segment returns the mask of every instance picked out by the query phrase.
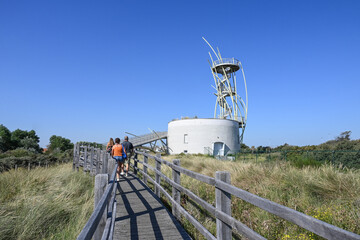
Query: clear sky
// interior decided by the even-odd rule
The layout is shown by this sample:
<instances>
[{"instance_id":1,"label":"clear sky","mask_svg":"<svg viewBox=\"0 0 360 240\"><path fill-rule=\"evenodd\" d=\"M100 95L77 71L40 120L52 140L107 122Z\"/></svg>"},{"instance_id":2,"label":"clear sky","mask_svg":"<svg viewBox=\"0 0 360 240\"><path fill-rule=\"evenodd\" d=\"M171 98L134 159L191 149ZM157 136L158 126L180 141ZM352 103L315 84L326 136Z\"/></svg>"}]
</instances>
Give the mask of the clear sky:
<instances>
[{"instance_id":1,"label":"clear sky","mask_svg":"<svg viewBox=\"0 0 360 240\"><path fill-rule=\"evenodd\" d=\"M0 123L11 129L35 130L40 138L40 145L45 148L51 135L59 135L75 141L107 142L110 137L123 137L125 131L137 134L149 134L149 128L159 131L166 131L168 122L181 116L212 118L216 99L211 86L213 81L208 62L210 49L202 39L202 35L215 47L219 47L223 57L235 57L242 62L247 80L249 99L248 121L243 142L250 146L268 145L277 146L286 143L294 145L305 145L318 144L334 138L342 132L348 130L352 131L351 139L360 139L360 0L296 0L270 1L266 0L228 1L117 1L18 0L0 0Z\"/></svg>"}]
</instances>

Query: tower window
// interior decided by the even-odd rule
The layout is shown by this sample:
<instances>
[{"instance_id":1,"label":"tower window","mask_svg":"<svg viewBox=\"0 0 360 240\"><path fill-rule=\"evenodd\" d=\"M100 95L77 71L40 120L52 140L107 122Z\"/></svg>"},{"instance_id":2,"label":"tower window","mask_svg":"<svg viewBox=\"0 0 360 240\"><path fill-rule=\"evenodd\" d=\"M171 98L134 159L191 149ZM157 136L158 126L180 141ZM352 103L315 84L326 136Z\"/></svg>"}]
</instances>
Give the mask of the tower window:
<instances>
[{"instance_id":1,"label":"tower window","mask_svg":"<svg viewBox=\"0 0 360 240\"><path fill-rule=\"evenodd\" d=\"M184 134L184 144L187 144L188 142L188 134Z\"/></svg>"}]
</instances>

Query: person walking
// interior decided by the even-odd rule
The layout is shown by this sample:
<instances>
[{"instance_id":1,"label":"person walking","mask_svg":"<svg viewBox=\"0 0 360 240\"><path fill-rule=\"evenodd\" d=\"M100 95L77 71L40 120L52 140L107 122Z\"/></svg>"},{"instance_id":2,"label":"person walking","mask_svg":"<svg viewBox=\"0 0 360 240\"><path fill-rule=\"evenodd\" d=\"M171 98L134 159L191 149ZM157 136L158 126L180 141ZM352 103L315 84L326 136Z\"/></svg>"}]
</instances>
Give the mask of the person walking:
<instances>
[{"instance_id":1,"label":"person walking","mask_svg":"<svg viewBox=\"0 0 360 240\"><path fill-rule=\"evenodd\" d=\"M122 144L126 151L125 167L126 169L125 174L126 172L126 177L128 176L128 172L131 158L134 152L134 148L132 143L128 141L128 136L125 136L124 138L124 142Z\"/></svg>"},{"instance_id":2,"label":"person walking","mask_svg":"<svg viewBox=\"0 0 360 240\"><path fill-rule=\"evenodd\" d=\"M114 146L114 142L113 138L110 138L109 142L108 142L106 147L106 151L111 154L112 152L112 147Z\"/></svg>"},{"instance_id":3,"label":"person walking","mask_svg":"<svg viewBox=\"0 0 360 240\"><path fill-rule=\"evenodd\" d=\"M125 159L123 157L123 151L126 155L126 152L124 148L120 143L120 139L118 138L115 139L115 144L112 148L112 155L113 157L116 161L118 166L117 167L117 173L116 171L117 181L121 180L120 179L120 175L124 175L124 163Z\"/></svg>"}]
</instances>

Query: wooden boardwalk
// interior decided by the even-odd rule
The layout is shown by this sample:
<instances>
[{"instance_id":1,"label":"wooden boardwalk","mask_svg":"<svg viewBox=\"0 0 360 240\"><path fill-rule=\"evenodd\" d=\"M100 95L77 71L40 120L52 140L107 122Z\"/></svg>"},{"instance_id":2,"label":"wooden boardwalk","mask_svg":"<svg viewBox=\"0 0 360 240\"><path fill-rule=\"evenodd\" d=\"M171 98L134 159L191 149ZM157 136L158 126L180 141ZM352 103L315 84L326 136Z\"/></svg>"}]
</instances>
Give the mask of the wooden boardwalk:
<instances>
[{"instance_id":1,"label":"wooden boardwalk","mask_svg":"<svg viewBox=\"0 0 360 240\"><path fill-rule=\"evenodd\" d=\"M114 239L191 239L189 236L179 223L161 202L159 198L130 171L128 177L123 176L117 184L116 199L117 203L115 224L114 231Z\"/></svg>"}]
</instances>

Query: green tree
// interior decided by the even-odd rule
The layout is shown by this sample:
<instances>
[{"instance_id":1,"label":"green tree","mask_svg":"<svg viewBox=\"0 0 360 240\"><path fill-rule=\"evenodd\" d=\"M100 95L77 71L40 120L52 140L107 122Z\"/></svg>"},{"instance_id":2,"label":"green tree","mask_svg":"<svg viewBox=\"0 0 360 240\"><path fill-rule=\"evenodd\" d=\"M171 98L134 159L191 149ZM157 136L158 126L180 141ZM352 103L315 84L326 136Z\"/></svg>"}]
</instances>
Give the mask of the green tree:
<instances>
[{"instance_id":1,"label":"green tree","mask_svg":"<svg viewBox=\"0 0 360 240\"><path fill-rule=\"evenodd\" d=\"M250 150L249 146L245 145L247 144L241 143L240 147L241 151L246 151Z\"/></svg>"},{"instance_id":2,"label":"green tree","mask_svg":"<svg viewBox=\"0 0 360 240\"><path fill-rule=\"evenodd\" d=\"M267 146L258 146L256 150L258 151L256 152L270 152L271 151L271 147Z\"/></svg>"},{"instance_id":3,"label":"green tree","mask_svg":"<svg viewBox=\"0 0 360 240\"><path fill-rule=\"evenodd\" d=\"M346 132L342 132L336 139L336 141L350 140L351 131L344 131Z\"/></svg>"},{"instance_id":4,"label":"green tree","mask_svg":"<svg viewBox=\"0 0 360 240\"><path fill-rule=\"evenodd\" d=\"M12 148L11 133L8 128L7 129L4 125L0 124L0 151L3 152L8 151L6 150L11 150Z\"/></svg>"},{"instance_id":5,"label":"green tree","mask_svg":"<svg viewBox=\"0 0 360 240\"><path fill-rule=\"evenodd\" d=\"M50 143L48 146L48 150L51 152L56 150L61 151L65 151L69 149L72 149L74 145L73 144L69 139L64 138L60 136L58 136L54 135L50 137Z\"/></svg>"},{"instance_id":6,"label":"green tree","mask_svg":"<svg viewBox=\"0 0 360 240\"><path fill-rule=\"evenodd\" d=\"M84 145L93 147L103 149L103 147L104 145L99 143L93 142L79 141L81 142L77 142L81 145Z\"/></svg>"},{"instance_id":7,"label":"green tree","mask_svg":"<svg viewBox=\"0 0 360 240\"><path fill-rule=\"evenodd\" d=\"M39 142L40 138L37 136L35 130L27 131L19 129L15 129L11 134L11 139L13 147L14 148L24 148L30 150L30 151L41 152L41 147L40 149Z\"/></svg>"}]
</instances>

